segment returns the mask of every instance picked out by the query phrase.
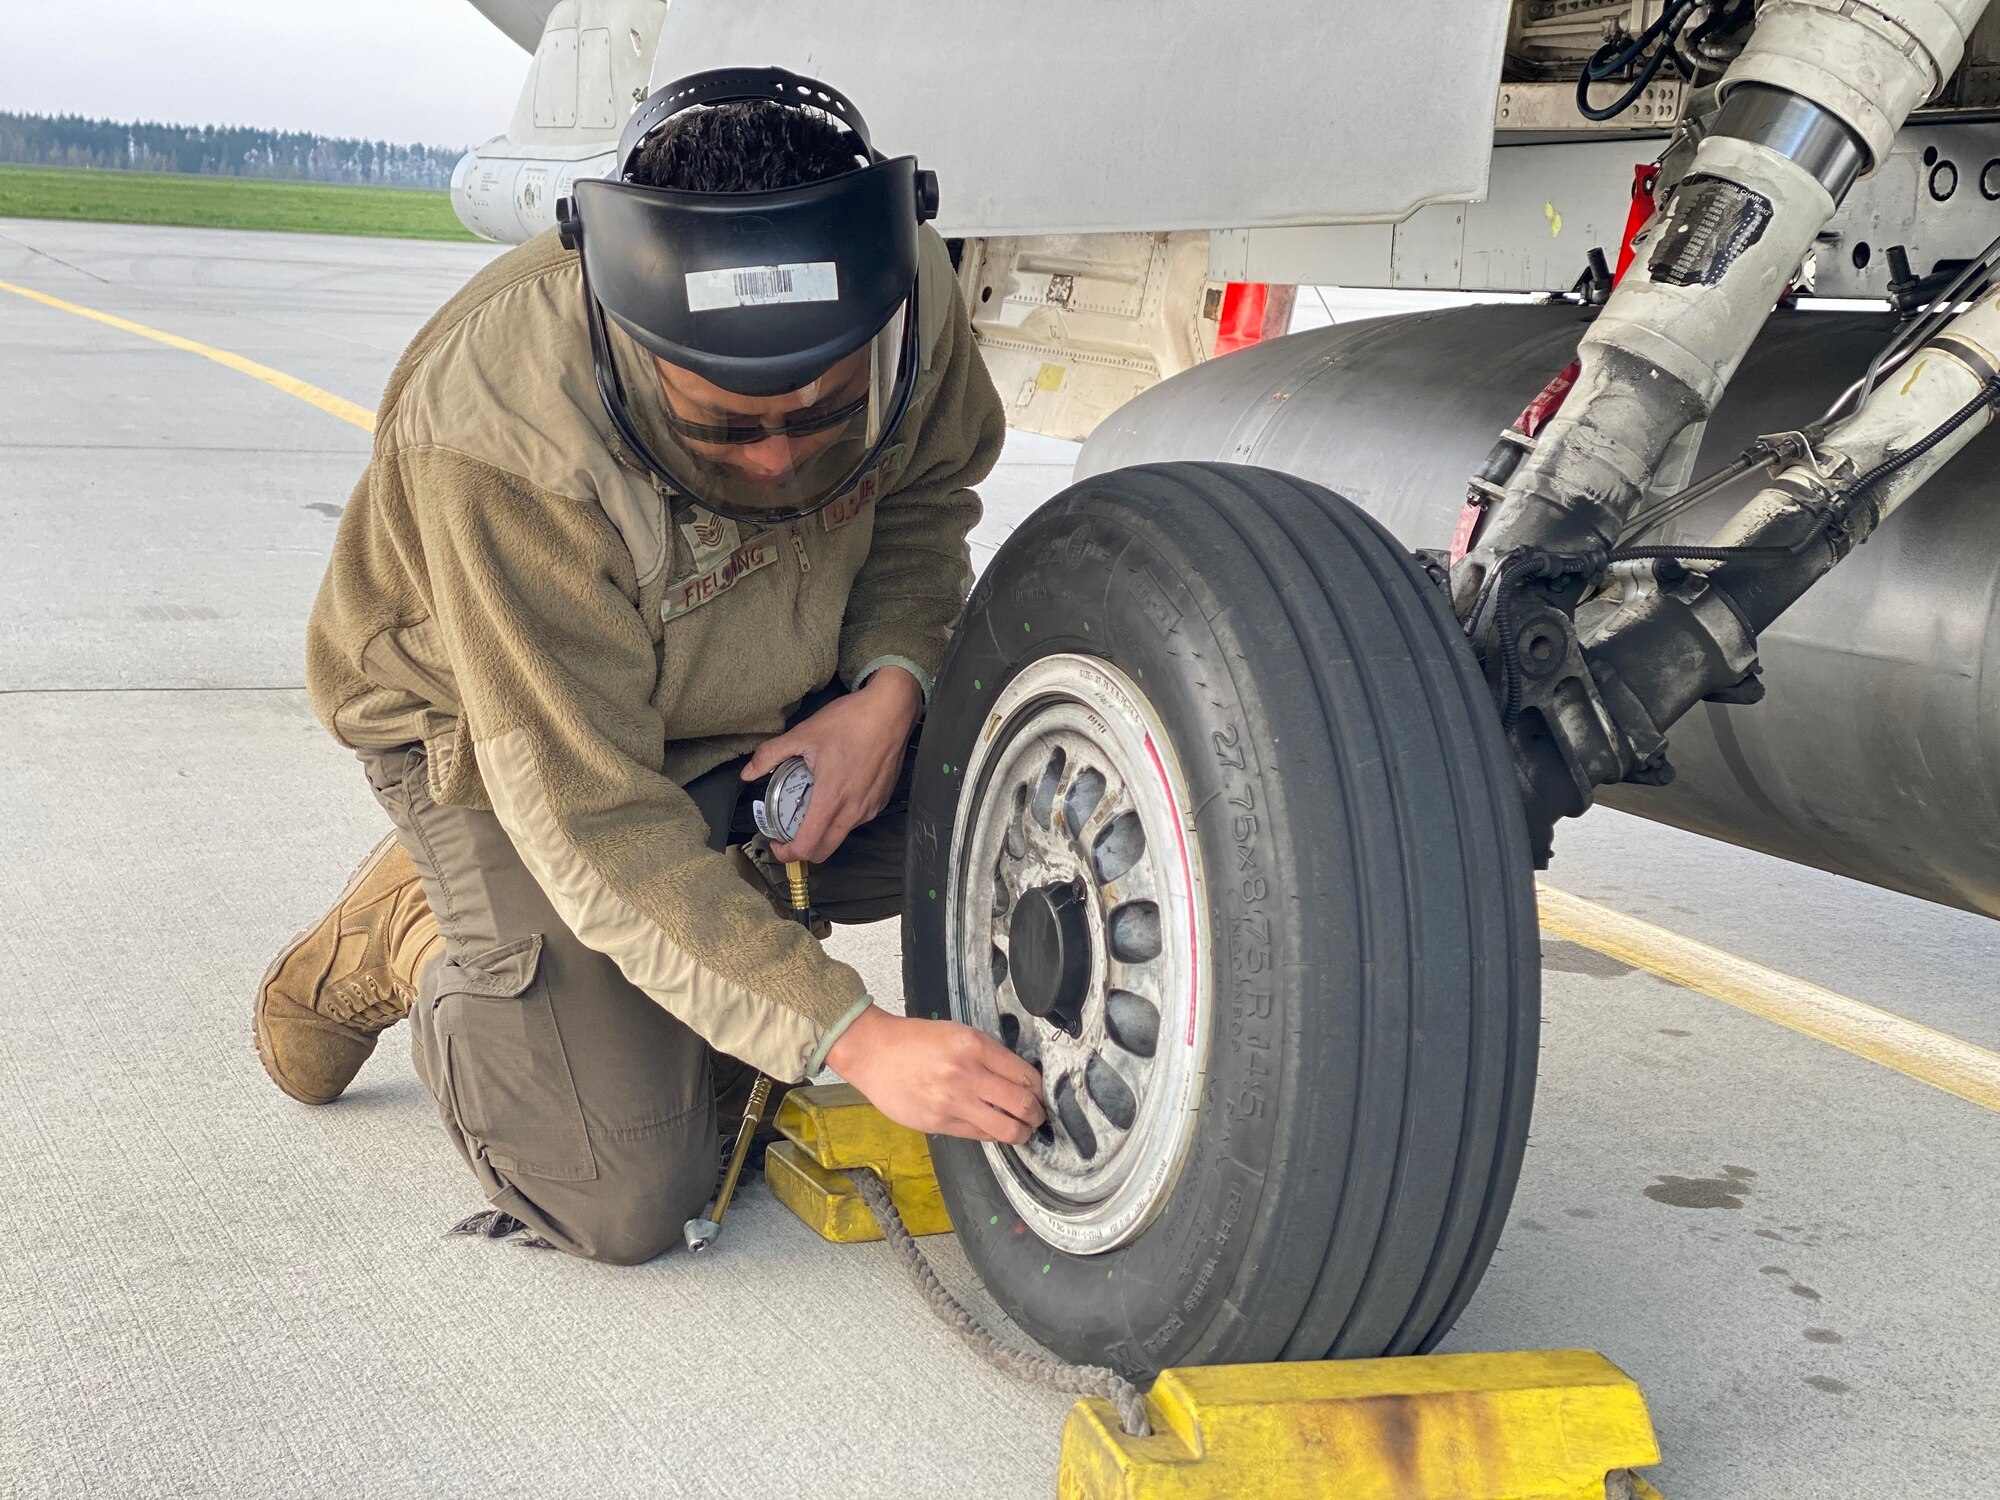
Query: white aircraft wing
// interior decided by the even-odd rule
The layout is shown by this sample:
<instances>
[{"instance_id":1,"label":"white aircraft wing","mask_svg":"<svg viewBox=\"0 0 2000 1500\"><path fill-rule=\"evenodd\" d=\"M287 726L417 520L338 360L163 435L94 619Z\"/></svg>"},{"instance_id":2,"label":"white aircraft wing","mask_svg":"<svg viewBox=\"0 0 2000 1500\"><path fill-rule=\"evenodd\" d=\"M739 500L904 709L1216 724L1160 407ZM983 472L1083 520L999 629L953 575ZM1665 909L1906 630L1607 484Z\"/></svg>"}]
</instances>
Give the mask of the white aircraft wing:
<instances>
[{"instance_id":1,"label":"white aircraft wing","mask_svg":"<svg viewBox=\"0 0 2000 1500\"><path fill-rule=\"evenodd\" d=\"M653 69L654 85L712 66L774 63L833 83L857 102L883 150L915 153L942 178L942 232L978 236L1228 228L1399 221L1424 204L1484 197L1508 8L1506 0L1279 0L1198 4L1161 0L856 0L675 0L664 21Z\"/></svg>"}]
</instances>

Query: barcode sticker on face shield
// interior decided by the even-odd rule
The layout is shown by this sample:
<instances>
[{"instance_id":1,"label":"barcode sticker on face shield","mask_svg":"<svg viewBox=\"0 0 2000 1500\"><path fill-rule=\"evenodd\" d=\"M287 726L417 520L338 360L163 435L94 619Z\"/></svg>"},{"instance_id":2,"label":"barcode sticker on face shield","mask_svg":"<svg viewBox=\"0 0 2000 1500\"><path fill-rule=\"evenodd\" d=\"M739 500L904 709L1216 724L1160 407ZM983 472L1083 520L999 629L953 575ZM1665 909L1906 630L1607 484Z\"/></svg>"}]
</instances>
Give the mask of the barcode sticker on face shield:
<instances>
[{"instance_id":1,"label":"barcode sticker on face shield","mask_svg":"<svg viewBox=\"0 0 2000 1500\"><path fill-rule=\"evenodd\" d=\"M818 262L726 268L685 273L689 312L794 303L839 301L836 262Z\"/></svg>"}]
</instances>

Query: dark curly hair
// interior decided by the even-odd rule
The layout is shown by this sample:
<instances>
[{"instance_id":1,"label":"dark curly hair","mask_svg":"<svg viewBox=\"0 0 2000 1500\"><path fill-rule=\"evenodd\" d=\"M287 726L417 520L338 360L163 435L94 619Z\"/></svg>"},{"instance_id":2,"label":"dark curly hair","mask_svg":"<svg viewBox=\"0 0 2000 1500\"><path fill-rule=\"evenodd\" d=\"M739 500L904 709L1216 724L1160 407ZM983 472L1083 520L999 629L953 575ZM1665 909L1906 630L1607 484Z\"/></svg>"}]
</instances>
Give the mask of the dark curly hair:
<instances>
[{"instance_id":1,"label":"dark curly hair","mask_svg":"<svg viewBox=\"0 0 2000 1500\"><path fill-rule=\"evenodd\" d=\"M633 166L630 179L639 185L708 193L759 192L801 185L853 171L863 164L842 130L823 114L774 101L750 100L696 110L675 118L646 142Z\"/></svg>"}]
</instances>

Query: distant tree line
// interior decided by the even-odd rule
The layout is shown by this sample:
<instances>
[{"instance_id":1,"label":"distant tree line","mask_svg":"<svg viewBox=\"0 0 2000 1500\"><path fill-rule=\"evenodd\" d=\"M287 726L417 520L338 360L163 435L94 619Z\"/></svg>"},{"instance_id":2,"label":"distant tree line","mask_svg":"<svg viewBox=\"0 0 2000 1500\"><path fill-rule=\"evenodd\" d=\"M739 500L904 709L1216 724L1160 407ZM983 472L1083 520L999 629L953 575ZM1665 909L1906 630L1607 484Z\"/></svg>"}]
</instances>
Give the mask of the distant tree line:
<instances>
[{"instance_id":1,"label":"distant tree line","mask_svg":"<svg viewBox=\"0 0 2000 1500\"><path fill-rule=\"evenodd\" d=\"M230 176L313 182L377 184L416 188L444 189L463 149L237 127L193 126L0 112L0 163Z\"/></svg>"}]
</instances>

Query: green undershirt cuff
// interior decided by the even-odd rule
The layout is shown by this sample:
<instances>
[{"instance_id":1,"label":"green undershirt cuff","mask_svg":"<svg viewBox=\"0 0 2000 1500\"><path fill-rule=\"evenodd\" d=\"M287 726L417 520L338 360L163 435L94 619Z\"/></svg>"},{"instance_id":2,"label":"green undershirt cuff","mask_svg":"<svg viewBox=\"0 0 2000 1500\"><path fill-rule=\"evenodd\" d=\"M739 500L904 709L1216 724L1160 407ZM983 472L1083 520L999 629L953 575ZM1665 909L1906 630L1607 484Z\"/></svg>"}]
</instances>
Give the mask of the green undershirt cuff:
<instances>
[{"instance_id":1,"label":"green undershirt cuff","mask_svg":"<svg viewBox=\"0 0 2000 1500\"><path fill-rule=\"evenodd\" d=\"M807 1060L805 1074L808 1081L826 1068L826 1056L851 1024L873 1004L871 997L865 992L845 1013L828 1027Z\"/></svg>"},{"instance_id":2,"label":"green undershirt cuff","mask_svg":"<svg viewBox=\"0 0 2000 1500\"><path fill-rule=\"evenodd\" d=\"M897 666L909 673L917 682L921 690L925 706L929 706L933 685L932 675L912 660L901 655L884 655L871 660L855 675L850 688L858 691L875 672L885 666Z\"/></svg>"}]
</instances>

